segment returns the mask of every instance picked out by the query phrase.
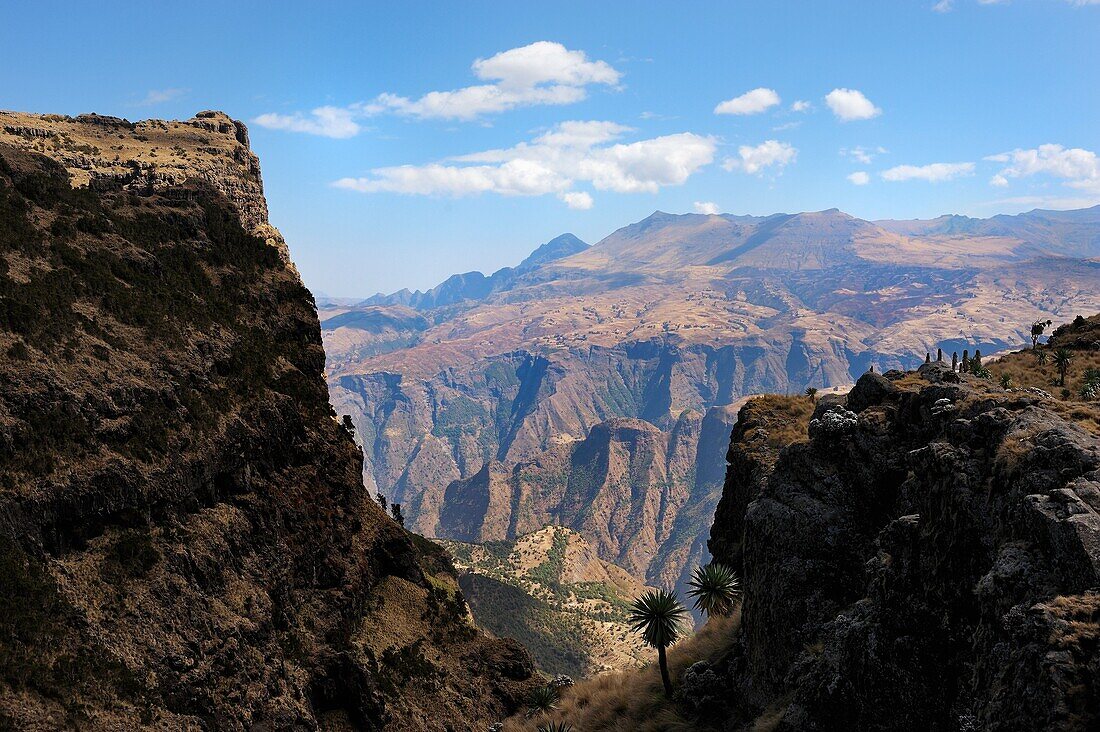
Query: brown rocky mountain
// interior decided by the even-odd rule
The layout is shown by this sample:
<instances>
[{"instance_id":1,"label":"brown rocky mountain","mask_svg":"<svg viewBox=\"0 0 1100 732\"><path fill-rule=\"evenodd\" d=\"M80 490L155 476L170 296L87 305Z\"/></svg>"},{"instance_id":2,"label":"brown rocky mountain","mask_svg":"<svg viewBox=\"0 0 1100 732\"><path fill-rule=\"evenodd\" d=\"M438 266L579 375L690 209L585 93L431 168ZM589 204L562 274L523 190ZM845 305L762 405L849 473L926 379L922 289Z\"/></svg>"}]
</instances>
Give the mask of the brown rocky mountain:
<instances>
[{"instance_id":1,"label":"brown rocky mountain","mask_svg":"<svg viewBox=\"0 0 1100 732\"><path fill-rule=\"evenodd\" d=\"M744 395L848 384L869 368L914 367L935 349L996 351L1025 342L1030 323L1039 316L1057 319L1100 309L1100 223L1092 213L1035 212L952 228L940 222L868 222L833 210L767 217L653 214L574 254L539 264L490 292L439 307L382 304L385 300L321 310L331 395L339 413L352 415L363 442L367 483L407 506L412 525L428 535L482 540L507 538L552 521L582 531L606 560L618 562L652 584L671 584L698 558L716 494L712 477L722 473L721 450L689 446L693 438L722 442L732 420L728 407Z\"/></svg>"},{"instance_id":2,"label":"brown rocky mountain","mask_svg":"<svg viewBox=\"0 0 1100 732\"><path fill-rule=\"evenodd\" d=\"M324 353L315 308L267 217L259 169L244 126L217 112L204 112L183 123L0 113L0 729L83 729L232 730L346 729L445 730L459 724L483 728L514 710L533 682L531 658L515 641L491 640L472 628L447 555L386 517L362 486L362 454L331 412L323 378Z\"/></svg>"}]
</instances>

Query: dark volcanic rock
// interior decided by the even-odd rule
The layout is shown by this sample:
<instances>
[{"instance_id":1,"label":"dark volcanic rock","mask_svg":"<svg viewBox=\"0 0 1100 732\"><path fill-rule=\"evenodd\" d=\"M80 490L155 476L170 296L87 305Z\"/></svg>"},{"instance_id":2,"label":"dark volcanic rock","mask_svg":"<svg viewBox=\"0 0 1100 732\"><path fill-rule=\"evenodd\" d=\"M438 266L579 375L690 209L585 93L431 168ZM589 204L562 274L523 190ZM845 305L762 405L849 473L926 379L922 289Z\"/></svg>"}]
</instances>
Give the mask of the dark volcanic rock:
<instances>
[{"instance_id":1,"label":"dark volcanic rock","mask_svg":"<svg viewBox=\"0 0 1100 732\"><path fill-rule=\"evenodd\" d=\"M212 112L191 123L130 123L113 119L35 118L37 126L65 132L57 161L28 149L38 137L0 137L0 728L211 730L357 729L443 730L455 725L486 725L513 712L531 684L531 660L517 644L486 639L471 627L448 560L434 545L404 531L371 500L361 481L362 454L329 407L323 374L324 354L312 298L286 260L281 237L267 223L261 183L242 125ZM174 177L149 183L102 171L121 165L111 150L154 151L157 144ZM70 178L92 171L93 187L71 187Z\"/></svg>"},{"instance_id":2,"label":"dark volcanic rock","mask_svg":"<svg viewBox=\"0 0 1100 732\"><path fill-rule=\"evenodd\" d=\"M933 364L920 370L930 385L917 389L909 379L892 382L866 374L848 398L848 409L859 414L847 431L811 430L812 438L781 451L761 448L760 438L739 424L731 445L727 481L709 544L716 559L741 568L745 593L739 643L726 671L729 691L724 724L733 730L767 710L780 716L780 730L996 730L1095 729L1100 719L1100 453L1095 411L1066 412L1083 423L1074 423L1034 397L1008 393L966 375L957 384L939 383L942 369ZM749 402L741 416L760 423L766 411ZM819 407L815 422L837 413L838 405Z\"/></svg>"},{"instance_id":3,"label":"dark volcanic rock","mask_svg":"<svg viewBox=\"0 0 1100 732\"><path fill-rule=\"evenodd\" d=\"M847 396L846 406L849 410L858 413L871 406L877 405L894 398L898 392L898 388L887 377L871 372L862 375Z\"/></svg>"}]
</instances>

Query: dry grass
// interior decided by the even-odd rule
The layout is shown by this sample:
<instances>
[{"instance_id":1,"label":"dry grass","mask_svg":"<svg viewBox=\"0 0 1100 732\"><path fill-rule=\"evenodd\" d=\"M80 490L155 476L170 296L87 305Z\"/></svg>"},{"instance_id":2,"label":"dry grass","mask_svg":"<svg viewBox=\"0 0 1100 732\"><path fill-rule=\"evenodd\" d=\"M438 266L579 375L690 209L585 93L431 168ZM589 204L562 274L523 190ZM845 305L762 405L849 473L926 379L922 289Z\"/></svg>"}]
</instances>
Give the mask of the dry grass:
<instances>
[{"instance_id":1,"label":"dry grass","mask_svg":"<svg viewBox=\"0 0 1100 732\"><path fill-rule=\"evenodd\" d=\"M1060 395L1063 387L1057 385L1058 373L1053 364L1053 349L1040 346L1048 353L1047 364L1040 364L1034 352L1029 349L1007 354L988 366L996 383L1004 374L1010 377L1013 387L1037 387L1047 391L1056 396ZM1083 386L1086 369L1100 369L1100 351L1073 350L1073 359L1067 373L1065 388L1070 391L1070 401L1080 401L1080 393Z\"/></svg>"},{"instance_id":2,"label":"dry grass","mask_svg":"<svg viewBox=\"0 0 1100 732\"><path fill-rule=\"evenodd\" d=\"M533 732L550 721L567 722L577 732L707 732L710 728L684 716L676 704L664 698L659 672L655 662L634 671L606 673L584 681L565 691L557 711L528 720L518 716L505 722L504 732ZM701 660L716 661L731 650L740 622L740 612L731 617L712 619L698 632L669 650L669 667L674 686L678 686L683 671L691 664Z\"/></svg>"},{"instance_id":3,"label":"dry grass","mask_svg":"<svg viewBox=\"0 0 1100 732\"><path fill-rule=\"evenodd\" d=\"M1100 593L1088 592L1080 595L1058 596L1039 606L1047 612L1051 618L1052 630L1048 642L1060 648L1077 649L1094 647L1100 637Z\"/></svg>"},{"instance_id":4,"label":"dry grass","mask_svg":"<svg viewBox=\"0 0 1100 732\"><path fill-rule=\"evenodd\" d=\"M751 399L747 404L748 411L745 416L752 429L766 428L769 443L777 447L784 447L793 443L807 440L807 426L817 404L805 395L794 396L766 394Z\"/></svg>"}]
</instances>

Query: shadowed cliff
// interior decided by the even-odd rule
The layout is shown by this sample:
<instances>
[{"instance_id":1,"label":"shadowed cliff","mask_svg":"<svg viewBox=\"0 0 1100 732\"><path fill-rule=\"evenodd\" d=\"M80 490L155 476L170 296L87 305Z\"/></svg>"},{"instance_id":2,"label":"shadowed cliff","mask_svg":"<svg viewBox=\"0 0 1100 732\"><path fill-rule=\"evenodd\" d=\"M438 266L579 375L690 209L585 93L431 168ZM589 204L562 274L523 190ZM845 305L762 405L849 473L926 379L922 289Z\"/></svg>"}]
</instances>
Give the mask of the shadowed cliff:
<instances>
[{"instance_id":1,"label":"shadowed cliff","mask_svg":"<svg viewBox=\"0 0 1100 732\"><path fill-rule=\"evenodd\" d=\"M370 499L361 482L362 454L330 409L323 375L324 355L313 300L290 263L281 237L267 222L258 165L241 124L213 111L186 122L130 122L109 118L0 114L0 581L0 727L19 729L347 729L444 730L449 723L487 725L513 711L531 682L532 662L518 643L487 639L472 628L449 561L439 549L400 528Z\"/></svg>"}]
</instances>

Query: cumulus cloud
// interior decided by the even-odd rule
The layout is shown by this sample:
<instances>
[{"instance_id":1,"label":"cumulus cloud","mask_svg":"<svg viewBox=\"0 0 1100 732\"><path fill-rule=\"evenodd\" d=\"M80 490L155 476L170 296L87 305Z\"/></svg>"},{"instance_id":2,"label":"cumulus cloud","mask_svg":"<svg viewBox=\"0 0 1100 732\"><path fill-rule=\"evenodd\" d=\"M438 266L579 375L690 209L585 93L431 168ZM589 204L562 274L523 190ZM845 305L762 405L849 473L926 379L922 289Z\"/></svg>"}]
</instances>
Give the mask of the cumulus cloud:
<instances>
[{"instance_id":1,"label":"cumulus cloud","mask_svg":"<svg viewBox=\"0 0 1100 732\"><path fill-rule=\"evenodd\" d=\"M796 100L791 106L791 110L795 112L806 112L812 110L812 105L809 101L803 100Z\"/></svg>"},{"instance_id":2,"label":"cumulus cloud","mask_svg":"<svg viewBox=\"0 0 1100 732\"><path fill-rule=\"evenodd\" d=\"M266 128L310 134L338 139L349 138L359 133L361 126L355 120L355 115L352 110L330 106L323 106L314 109L308 114L296 113L288 115L268 113L255 118L254 122Z\"/></svg>"},{"instance_id":3,"label":"cumulus cloud","mask_svg":"<svg viewBox=\"0 0 1100 732\"><path fill-rule=\"evenodd\" d=\"M693 203L694 211L699 214L716 215L720 213L720 210L717 204L713 202L703 202L697 201Z\"/></svg>"},{"instance_id":4,"label":"cumulus cloud","mask_svg":"<svg viewBox=\"0 0 1100 732\"><path fill-rule=\"evenodd\" d=\"M1019 149L986 157L985 160L1008 164L989 181L992 185L1003 187L1008 185L1009 180L1039 175L1045 175L1062 180L1066 186L1082 189L1100 194L1100 159L1095 152L1080 148L1066 148L1059 144L1045 144L1033 149Z\"/></svg>"},{"instance_id":5,"label":"cumulus cloud","mask_svg":"<svg viewBox=\"0 0 1100 732\"><path fill-rule=\"evenodd\" d=\"M576 182L587 182L597 190L623 193L656 192L662 187L682 184L699 169L713 161L716 143L712 138L689 133L681 133L626 143L616 142L631 129L613 122L593 121L574 121L562 123L532 140L504 149L489 150L422 165L407 165L373 169L368 177L346 178L333 182L336 187L365 192L385 191L413 195L441 195L462 196L490 192L508 196L533 196L554 194L571 208L586 209L593 205L592 197L586 192L573 190Z\"/></svg>"},{"instance_id":6,"label":"cumulus cloud","mask_svg":"<svg viewBox=\"0 0 1100 732\"><path fill-rule=\"evenodd\" d=\"M868 173L864 171L857 171L848 175L847 178L851 183L858 186L867 185L870 181L870 177Z\"/></svg>"},{"instance_id":7,"label":"cumulus cloud","mask_svg":"<svg viewBox=\"0 0 1100 732\"><path fill-rule=\"evenodd\" d=\"M259 116L254 122L265 127L333 137L351 137L362 129L354 120L387 113L426 119L443 119L467 121L525 106L573 104L586 98L588 87L595 85L616 87L622 75L605 61L589 60L584 51L568 49L558 42L540 41L528 45L501 52L489 58L475 60L472 65L473 74L484 83L446 91L432 91L415 98L384 92L370 101L353 103L342 107L320 107L307 114L297 113L286 115L271 113ZM320 111L330 119L318 118ZM341 120L333 122L338 112Z\"/></svg>"},{"instance_id":8,"label":"cumulus cloud","mask_svg":"<svg viewBox=\"0 0 1100 732\"><path fill-rule=\"evenodd\" d=\"M881 114L882 110L874 105L862 92L853 89L837 88L828 93L825 98L826 104L837 118L843 121L865 120L873 118Z\"/></svg>"},{"instance_id":9,"label":"cumulus cloud","mask_svg":"<svg viewBox=\"0 0 1100 732\"><path fill-rule=\"evenodd\" d=\"M973 174L975 166L973 162L962 162L960 163L935 163L922 166L902 165L891 168L883 172L881 176L885 181L896 182L914 180L922 180L933 183L951 180L956 178Z\"/></svg>"},{"instance_id":10,"label":"cumulus cloud","mask_svg":"<svg viewBox=\"0 0 1100 732\"><path fill-rule=\"evenodd\" d=\"M768 140L756 146L743 145L738 148L738 157L728 157L723 162L723 167L729 171L739 170L749 174L755 174L773 166L781 169L790 163L795 162L798 150L789 144L775 140Z\"/></svg>"},{"instance_id":11,"label":"cumulus cloud","mask_svg":"<svg viewBox=\"0 0 1100 732\"><path fill-rule=\"evenodd\" d=\"M582 191L569 191L559 194L559 199L563 201L569 208L577 210L587 210L592 208L594 204L593 198L589 193Z\"/></svg>"},{"instance_id":12,"label":"cumulus cloud","mask_svg":"<svg viewBox=\"0 0 1100 732\"><path fill-rule=\"evenodd\" d=\"M761 113L772 107L779 105L781 101L776 91L768 88L756 88L737 97L719 103L714 109L714 114L749 115Z\"/></svg>"}]
</instances>

